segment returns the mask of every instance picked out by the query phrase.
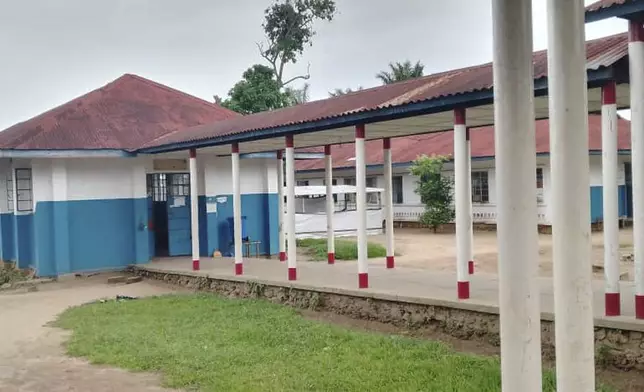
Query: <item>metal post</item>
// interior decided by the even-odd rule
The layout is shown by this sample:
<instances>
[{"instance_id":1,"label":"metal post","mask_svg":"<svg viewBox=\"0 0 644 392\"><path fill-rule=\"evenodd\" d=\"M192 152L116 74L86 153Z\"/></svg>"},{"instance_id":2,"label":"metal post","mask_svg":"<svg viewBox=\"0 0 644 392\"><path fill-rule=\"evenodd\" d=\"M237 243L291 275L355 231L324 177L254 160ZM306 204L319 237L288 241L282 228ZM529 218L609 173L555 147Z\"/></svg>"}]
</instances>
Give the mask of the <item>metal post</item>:
<instances>
[{"instance_id":1,"label":"metal post","mask_svg":"<svg viewBox=\"0 0 644 392\"><path fill-rule=\"evenodd\" d=\"M324 150L325 152L325 172L326 194L326 205L327 227L327 248L328 264L334 264L335 260L335 251L334 230L333 221L335 208L334 207L333 191L332 158L330 145L326 145Z\"/></svg>"},{"instance_id":2,"label":"metal post","mask_svg":"<svg viewBox=\"0 0 644 392\"><path fill-rule=\"evenodd\" d=\"M242 238L242 227L241 204L240 174L239 159L239 145L233 142L231 151L232 169L233 195L233 210L234 232L234 246L235 268L235 275L243 275L243 261Z\"/></svg>"},{"instance_id":3,"label":"metal post","mask_svg":"<svg viewBox=\"0 0 644 392\"><path fill-rule=\"evenodd\" d=\"M193 270L198 271L200 268L199 235L198 197L198 169L195 149L190 149L189 169L190 171L190 192L191 214L191 240L192 262Z\"/></svg>"},{"instance_id":4,"label":"metal post","mask_svg":"<svg viewBox=\"0 0 644 392\"><path fill-rule=\"evenodd\" d=\"M386 240L387 244L386 263L386 268L390 269L394 267L395 262L394 257L395 257L394 238L394 222L393 199L392 168L392 162L391 143L389 138L385 138L383 140L384 172L385 190L384 195L385 211L386 215L385 220Z\"/></svg>"},{"instance_id":5,"label":"metal post","mask_svg":"<svg viewBox=\"0 0 644 392\"><path fill-rule=\"evenodd\" d=\"M277 180L278 182L278 227L279 249L279 258L280 262L286 262L286 251L284 223L284 172L283 153L281 150L277 152L278 166Z\"/></svg>"},{"instance_id":6,"label":"metal post","mask_svg":"<svg viewBox=\"0 0 644 392\"><path fill-rule=\"evenodd\" d=\"M619 227L618 204L618 184L617 180L618 168L618 147L617 124L616 91L616 85L614 81L606 84L602 89L602 173L604 256L605 298L605 316L620 316L619 259Z\"/></svg>"},{"instance_id":7,"label":"metal post","mask_svg":"<svg viewBox=\"0 0 644 392\"><path fill-rule=\"evenodd\" d=\"M536 155L533 98L532 31L532 0L493 0L494 90L496 170L499 289L502 391L542 392L539 291L538 280L538 241L535 173L536 169Z\"/></svg>"},{"instance_id":8,"label":"metal post","mask_svg":"<svg viewBox=\"0 0 644 392\"><path fill-rule=\"evenodd\" d=\"M644 28L642 22L633 21L629 22L629 42L628 49L630 65L630 96L631 120L632 194L637 196L633 198L633 234L634 240L635 274L634 278L635 286L635 313L637 319L644 319L644 201L640 196L644 191Z\"/></svg>"},{"instance_id":9,"label":"metal post","mask_svg":"<svg viewBox=\"0 0 644 392\"><path fill-rule=\"evenodd\" d=\"M584 0L548 0L548 67L552 192L552 215L553 259L557 385L558 391L595 392L594 354L594 328L592 307L590 221L588 138L588 121L584 19Z\"/></svg>"},{"instance_id":10,"label":"metal post","mask_svg":"<svg viewBox=\"0 0 644 392\"><path fill-rule=\"evenodd\" d=\"M287 205L286 229L287 231L287 247L288 255L287 259L288 271L288 279L292 281L297 279L296 266L296 246L295 223L295 178L294 155L294 142L292 134L285 137L286 151L286 160L285 164L286 168Z\"/></svg>"},{"instance_id":11,"label":"metal post","mask_svg":"<svg viewBox=\"0 0 644 392\"><path fill-rule=\"evenodd\" d=\"M367 235L366 231L367 227L366 194L366 173L365 150L365 126L361 124L356 126L355 131L355 152L356 158L355 162L356 178L356 202L358 219L357 232L358 262L358 283L359 288L368 288L368 264Z\"/></svg>"},{"instance_id":12,"label":"metal post","mask_svg":"<svg viewBox=\"0 0 644 392\"><path fill-rule=\"evenodd\" d=\"M468 192L467 201L469 208L469 214L468 212L470 223L468 227L470 239L470 253L468 261L468 272L470 275L474 274L474 249L473 220L472 194L471 175L472 170L471 167L472 157L471 150L470 129L466 128L467 156L467 172L468 176L467 183L467 188Z\"/></svg>"},{"instance_id":13,"label":"metal post","mask_svg":"<svg viewBox=\"0 0 644 392\"><path fill-rule=\"evenodd\" d=\"M470 211L469 203L467 199L469 194L467 180L470 178L467 172L469 165L467 161L467 147L465 117L465 109L454 109L454 161L455 183L455 211L456 241L457 253L456 257L457 267L457 294L459 299L466 299L470 298L470 285L468 273L468 262L471 256L470 232L469 227L471 223L469 215Z\"/></svg>"}]
</instances>

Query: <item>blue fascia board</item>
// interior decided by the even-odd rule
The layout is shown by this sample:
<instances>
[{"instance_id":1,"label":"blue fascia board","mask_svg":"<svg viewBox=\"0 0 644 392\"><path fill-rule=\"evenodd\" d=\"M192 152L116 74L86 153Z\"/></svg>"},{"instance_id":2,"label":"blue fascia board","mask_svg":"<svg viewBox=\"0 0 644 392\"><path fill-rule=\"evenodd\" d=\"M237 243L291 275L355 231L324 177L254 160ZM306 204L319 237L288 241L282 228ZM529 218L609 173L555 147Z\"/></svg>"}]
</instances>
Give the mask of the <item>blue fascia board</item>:
<instances>
[{"instance_id":1,"label":"blue fascia board","mask_svg":"<svg viewBox=\"0 0 644 392\"><path fill-rule=\"evenodd\" d=\"M195 141L182 142L140 149L138 152L149 153L160 153L184 150L192 148L202 148L220 145L226 145L300 134L309 133L364 124L387 121L448 111L461 107L473 107L493 103L493 88L432 99L395 106L348 114L306 123L287 125ZM598 87L609 80L613 80L615 75L612 67L607 67L588 71L588 88ZM548 82L546 77L534 80L535 97L547 95Z\"/></svg>"},{"instance_id":2,"label":"blue fascia board","mask_svg":"<svg viewBox=\"0 0 644 392\"><path fill-rule=\"evenodd\" d=\"M114 158L133 157L138 154L127 152L123 150L113 149L78 150L50 150L46 149L40 150L0 149L0 158L93 158Z\"/></svg>"},{"instance_id":3,"label":"blue fascia board","mask_svg":"<svg viewBox=\"0 0 644 392\"><path fill-rule=\"evenodd\" d=\"M495 156L481 156L477 157L472 157L472 162L489 161L495 159ZM302 174L310 174L324 172L326 169L310 169L308 170L299 170L295 173ZM399 162L391 164L393 168L407 168L411 166L413 162ZM625 156L631 156L631 150L627 149L618 150L618 155ZM367 170L372 169L382 169L384 164L373 164L371 165L366 165ZM355 169L355 166L345 166L341 167L334 167L333 169L334 171L341 170L350 170ZM589 150L589 155L601 155L603 151L599 150ZM539 157L549 157L551 153L545 152L547 153L537 153L536 156ZM445 162L453 162L453 160L449 160Z\"/></svg>"},{"instance_id":4,"label":"blue fascia board","mask_svg":"<svg viewBox=\"0 0 644 392\"><path fill-rule=\"evenodd\" d=\"M253 153L244 153L240 154L240 159L277 159L277 152L255 152ZM320 159L324 158L324 153L319 153L309 152L301 153L295 152L294 157L295 160L307 160Z\"/></svg>"},{"instance_id":5,"label":"blue fascia board","mask_svg":"<svg viewBox=\"0 0 644 392\"><path fill-rule=\"evenodd\" d=\"M607 8L601 8L595 11L585 12L585 22L590 23L614 17L630 19L629 16L633 16L636 14L644 12L644 1L634 1L623 4L619 4L613 5Z\"/></svg>"}]
</instances>

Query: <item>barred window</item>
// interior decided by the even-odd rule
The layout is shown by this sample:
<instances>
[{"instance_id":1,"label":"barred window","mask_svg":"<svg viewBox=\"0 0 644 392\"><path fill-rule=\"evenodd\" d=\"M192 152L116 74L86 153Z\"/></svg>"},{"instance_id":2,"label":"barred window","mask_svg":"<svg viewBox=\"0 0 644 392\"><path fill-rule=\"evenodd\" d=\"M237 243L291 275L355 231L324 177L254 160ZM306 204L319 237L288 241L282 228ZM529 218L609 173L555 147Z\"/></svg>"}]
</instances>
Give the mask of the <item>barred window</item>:
<instances>
[{"instance_id":1,"label":"barred window","mask_svg":"<svg viewBox=\"0 0 644 392\"><path fill-rule=\"evenodd\" d=\"M472 175L472 202L477 203L488 203L489 201L488 171L476 171L471 173Z\"/></svg>"},{"instance_id":2,"label":"barred window","mask_svg":"<svg viewBox=\"0 0 644 392\"><path fill-rule=\"evenodd\" d=\"M13 174L12 170L9 170L6 177L6 188L7 204L7 208L8 212L13 212L14 210L14 193L13 178Z\"/></svg>"},{"instance_id":3,"label":"barred window","mask_svg":"<svg viewBox=\"0 0 644 392\"><path fill-rule=\"evenodd\" d=\"M32 177L32 169L24 169L15 169L16 177L17 210L18 211L33 211L33 200Z\"/></svg>"}]
</instances>

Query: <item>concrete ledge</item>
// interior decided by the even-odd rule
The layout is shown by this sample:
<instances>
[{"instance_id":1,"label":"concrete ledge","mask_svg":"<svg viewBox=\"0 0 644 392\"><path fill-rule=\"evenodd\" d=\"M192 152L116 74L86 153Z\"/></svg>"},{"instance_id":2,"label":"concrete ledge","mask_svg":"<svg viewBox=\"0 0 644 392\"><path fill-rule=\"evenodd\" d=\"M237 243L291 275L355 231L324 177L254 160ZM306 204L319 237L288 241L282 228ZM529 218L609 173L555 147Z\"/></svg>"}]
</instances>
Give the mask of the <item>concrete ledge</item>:
<instances>
[{"instance_id":1,"label":"concrete ledge","mask_svg":"<svg viewBox=\"0 0 644 392\"><path fill-rule=\"evenodd\" d=\"M489 304L411 297L365 291L313 286L296 283L287 283L227 275L212 275L197 271L175 271L145 266L131 266L130 271L139 276L179 285L201 291L214 292L224 296L236 298L263 298L269 301L295 307L329 311L358 319L374 320L410 328L425 328L442 331L460 339L477 340L496 345L500 345L498 306ZM604 347L602 361L608 361L619 368L644 370L644 326L624 316L608 319L595 319L595 340L597 348ZM548 358L553 358L555 353L554 316L550 313L541 313L542 354Z\"/></svg>"}]
</instances>

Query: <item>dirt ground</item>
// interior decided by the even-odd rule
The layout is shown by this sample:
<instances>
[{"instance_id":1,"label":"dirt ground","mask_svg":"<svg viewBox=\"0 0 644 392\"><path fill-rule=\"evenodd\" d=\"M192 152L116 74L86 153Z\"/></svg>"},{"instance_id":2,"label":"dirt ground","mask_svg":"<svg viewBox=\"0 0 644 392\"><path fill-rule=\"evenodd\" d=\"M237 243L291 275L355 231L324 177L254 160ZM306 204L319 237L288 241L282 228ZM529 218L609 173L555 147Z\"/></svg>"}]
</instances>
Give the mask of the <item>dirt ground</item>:
<instances>
[{"instance_id":1,"label":"dirt ground","mask_svg":"<svg viewBox=\"0 0 644 392\"><path fill-rule=\"evenodd\" d=\"M134 296L158 295L175 291L171 288L155 282L146 281L128 285L107 285L106 280L109 275L103 274L87 278L75 278L63 279L59 282L40 285L38 292L0 292L0 392L46 392L90 391L95 392L166 391L159 384L159 377L153 374L133 373L122 370L100 366L93 366L82 360L67 357L62 346L68 335L66 331L45 326L47 323L53 321L57 315L67 308L102 298L113 298L119 294Z\"/></svg>"},{"instance_id":2,"label":"dirt ground","mask_svg":"<svg viewBox=\"0 0 644 392\"><path fill-rule=\"evenodd\" d=\"M431 230L421 229L395 229L395 241L396 261L397 265L445 271L455 271L455 258L456 254L455 239L455 234L434 234ZM497 274L497 245L496 232L478 231L474 233L474 255L476 272ZM543 276L552 276L552 235L539 234L540 274ZM603 261L603 232L592 233L592 259L594 265L601 265ZM633 234L631 229L620 230L620 250L622 255L633 254ZM622 273L628 273L632 277L633 269L633 262L621 261L621 267ZM386 237L382 235L369 236L369 241L386 244ZM596 277L601 278L604 273L600 271L595 273Z\"/></svg>"}]
</instances>

